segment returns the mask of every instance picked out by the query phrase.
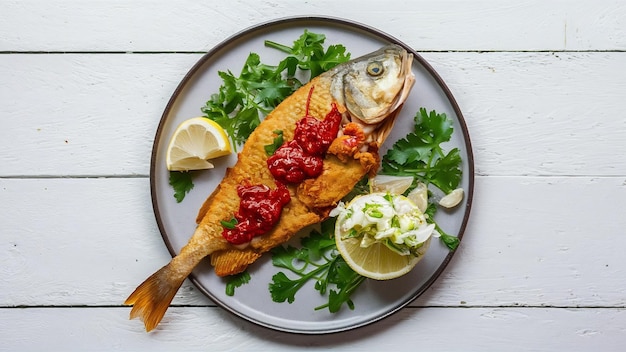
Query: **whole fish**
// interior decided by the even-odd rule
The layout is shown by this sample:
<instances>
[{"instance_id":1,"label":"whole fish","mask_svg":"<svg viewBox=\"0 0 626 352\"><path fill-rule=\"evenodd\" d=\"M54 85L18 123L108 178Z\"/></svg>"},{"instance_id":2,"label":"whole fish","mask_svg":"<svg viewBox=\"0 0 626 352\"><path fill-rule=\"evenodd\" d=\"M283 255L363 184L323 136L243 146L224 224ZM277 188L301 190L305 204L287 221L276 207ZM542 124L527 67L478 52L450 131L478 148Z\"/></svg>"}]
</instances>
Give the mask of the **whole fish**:
<instances>
[{"instance_id":1,"label":"whole fish","mask_svg":"<svg viewBox=\"0 0 626 352\"><path fill-rule=\"evenodd\" d=\"M331 209L367 174L375 174L380 164L378 149L391 130L398 113L414 83L414 76L411 69L413 56L400 46L390 45L371 53L337 66L311 80L277 106L250 135L232 168L228 168L224 178L200 209L197 219L198 225L189 241L171 261L148 278L129 296L124 304L133 305L129 318L141 317L148 332L158 325L183 281L203 258L210 256L217 275L222 276L239 273L270 249L287 241L302 228L326 219ZM339 124L322 156L316 176L284 184L268 166L273 162L264 147L273 144L277 130L282 131L285 142L300 140L296 127L302 124L306 116L306 123L336 119ZM234 241L226 236L225 223L241 213L241 206L246 196L242 190L242 185L261 187L270 192L283 192L282 211L265 231L249 240ZM265 206L258 206L265 216ZM289 157L282 162L291 162ZM315 133L309 133L316 140Z\"/></svg>"}]
</instances>

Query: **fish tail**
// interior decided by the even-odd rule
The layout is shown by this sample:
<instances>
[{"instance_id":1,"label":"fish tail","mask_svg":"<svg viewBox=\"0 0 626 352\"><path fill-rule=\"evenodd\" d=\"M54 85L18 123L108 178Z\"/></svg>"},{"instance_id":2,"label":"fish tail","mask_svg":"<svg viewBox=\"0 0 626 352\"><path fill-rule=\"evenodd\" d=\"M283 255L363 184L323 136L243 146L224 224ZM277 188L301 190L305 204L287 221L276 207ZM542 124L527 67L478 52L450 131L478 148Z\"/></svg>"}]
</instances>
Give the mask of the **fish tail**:
<instances>
[{"instance_id":1,"label":"fish tail","mask_svg":"<svg viewBox=\"0 0 626 352\"><path fill-rule=\"evenodd\" d=\"M153 274L140 285L135 290L124 302L125 305L133 305L130 315L130 319L139 318L144 322L146 331L150 331L158 325L169 306L173 298L185 279L186 275L174 275L174 271L171 267L171 262Z\"/></svg>"}]
</instances>

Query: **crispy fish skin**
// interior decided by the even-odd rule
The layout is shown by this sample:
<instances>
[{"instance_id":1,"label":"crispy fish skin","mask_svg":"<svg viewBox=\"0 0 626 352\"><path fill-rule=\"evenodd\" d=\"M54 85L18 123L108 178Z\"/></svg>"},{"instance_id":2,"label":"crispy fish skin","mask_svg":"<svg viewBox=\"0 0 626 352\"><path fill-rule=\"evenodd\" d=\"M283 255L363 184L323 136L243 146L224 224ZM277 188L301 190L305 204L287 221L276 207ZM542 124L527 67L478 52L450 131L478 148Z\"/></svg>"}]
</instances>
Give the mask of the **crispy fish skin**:
<instances>
[{"instance_id":1,"label":"crispy fish skin","mask_svg":"<svg viewBox=\"0 0 626 352\"><path fill-rule=\"evenodd\" d=\"M315 78L287 98L273 111L263 121L248 138L234 166L228 169L222 181L202 206L197 217L198 226L189 241L173 259L138 286L124 303L133 306L129 318L141 318L147 331L154 329L161 320L175 294L184 280L201 260L210 255L217 275L227 275L241 272L265 252L289 239L302 228L320 221L327 217L330 210L366 174L376 170L378 163L378 146L388 132L397 113L413 84L413 76L410 70L412 56L403 49L394 46L385 48L337 67ZM345 120L343 125L357 120L357 130L375 131L378 124L382 120L383 131L358 149L331 146L325 159L322 174L316 178L304 181L298 185L287 185L291 198L282 211L280 219L271 231L255 238L244 248L232 245L223 237L221 221L229 221L239 208L238 186L244 184L264 184L272 188L277 186L267 166L267 154L264 147L273 143L276 130L281 130L285 140L293 140L296 123L307 114L322 120L332 108L335 103ZM370 77L365 73L371 63L376 64L379 69L384 63L391 75L381 75L383 70L376 70L376 77ZM337 138L335 142L342 142L344 138ZM378 109L377 104L384 108Z\"/></svg>"},{"instance_id":2,"label":"crispy fish skin","mask_svg":"<svg viewBox=\"0 0 626 352\"><path fill-rule=\"evenodd\" d=\"M229 170L225 179L220 185L220 189L226 187L234 189L243 182L262 183L275 188L275 181L267 166L267 154L263 146L273 143L276 130L282 130L284 139L289 140L293 139L296 123L305 115L308 101L308 111L311 116L324 117L331 110L332 99L328 87L331 81L326 77L317 77L289 97L290 104L280 104L251 135L239 155L237 164ZM322 220L322 216L316 211L300 201L294 185L287 185L292 200L283 208L280 222L268 233L254 238L246 248L229 248L211 253L211 262L217 275L222 276L235 274L244 270L264 253L279 244L287 241L302 228L308 225L314 224ZM208 214L216 212L216 200L210 197L200 211L196 220L200 227L209 226L215 220ZM229 220L234 211L224 212L219 209L221 220ZM311 88L313 88L313 93L308 100ZM221 231L216 234L221 237Z\"/></svg>"}]
</instances>

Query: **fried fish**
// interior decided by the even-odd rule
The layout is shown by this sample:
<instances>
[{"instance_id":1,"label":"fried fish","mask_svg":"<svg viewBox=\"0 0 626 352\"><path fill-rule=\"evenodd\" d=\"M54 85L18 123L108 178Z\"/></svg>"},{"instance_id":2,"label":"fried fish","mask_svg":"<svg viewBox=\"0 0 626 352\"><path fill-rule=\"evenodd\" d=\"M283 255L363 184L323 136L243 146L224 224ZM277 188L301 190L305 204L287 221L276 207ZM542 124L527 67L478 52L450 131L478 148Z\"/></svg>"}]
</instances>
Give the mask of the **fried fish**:
<instances>
[{"instance_id":1,"label":"fried fish","mask_svg":"<svg viewBox=\"0 0 626 352\"><path fill-rule=\"evenodd\" d=\"M217 275L224 276L239 273L269 250L289 240L293 235L306 226L317 223L327 218L330 211L355 185L365 175L375 173L380 164L378 148L390 132L399 111L414 84L414 77L411 69L413 56L400 46L390 44L377 51L342 64L316 77L288 97L271 112L249 137L238 156L236 164L227 170L222 181L204 203L197 216L197 227L189 241L171 261L148 278L124 302L133 306L129 317L142 319L148 332L158 325L183 281L203 258L210 256ZM284 141L292 141L296 137L296 126L305 117L324 120L330 116L338 117L338 129L321 157L321 164L316 176L283 185L283 181L278 181L268 166L269 157L264 147L273 143L277 129L283 132ZM224 221L228 221L241 210L241 185L260 185L270 190L287 189L288 199L275 223L265 232L244 243L234 243L225 236Z\"/></svg>"}]
</instances>

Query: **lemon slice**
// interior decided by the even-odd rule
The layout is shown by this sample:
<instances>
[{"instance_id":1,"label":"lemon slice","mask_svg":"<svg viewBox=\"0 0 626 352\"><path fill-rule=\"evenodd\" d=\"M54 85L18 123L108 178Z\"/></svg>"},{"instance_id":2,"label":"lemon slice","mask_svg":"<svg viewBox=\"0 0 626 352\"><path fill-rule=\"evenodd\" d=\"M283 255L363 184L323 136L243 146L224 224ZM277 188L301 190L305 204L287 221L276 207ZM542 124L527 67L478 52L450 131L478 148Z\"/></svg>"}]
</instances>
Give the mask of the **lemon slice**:
<instances>
[{"instance_id":1,"label":"lemon slice","mask_svg":"<svg viewBox=\"0 0 626 352\"><path fill-rule=\"evenodd\" d=\"M371 194L357 197L343 209L339 211L335 228L335 240L338 250L348 265L357 273L368 278L379 280L387 280L397 278L411 271L424 256L429 247L434 226L426 224L423 215L411 201L402 196L395 196L393 202L400 209L398 213L389 214L385 209L378 207L371 215L375 215L372 221L381 223L388 215L392 222L404 223L403 227L408 226L406 221L415 221L416 228L410 225L410 229L403 230L399 237L412 233L415 246L410 254L400 254L397 249L392 251L383 241L374 240L375 237L382 237L383 233L379 232L373 235L356 236L352 237L346 235L353 229L360 229L371 228L372 223L367 221L368 215L365 211L361 214L358 209L366 209L373 204L363 200L376 197L384 199L383 195ZM411 214L418 214L415 219L406 219L414 216ZM404 218L398 221L398 214ZM388 225L382 225L383 228L388 229ZM378 210L383 215L378 214Z\"/></svg>"},{"instance_id":2,"label":"lemon slice","mask_svg":"<svg viewBox=\"0 0 626 352\"><path fill-rule=\"evenodd\" d=\"M181 123L176 129L167 147L166 160L167 169L171 171L183 171L209 169L215 167L209 160L230 154L232 150L227 135L221 126L209 119L202 117L195 117L187 120Z\"/></svg>"},{"instance_id":3,"label":"lemon slice","mask_svg":"<svg viewBox=\"0 0 626 352\"><path fill-rule=\"evenodd\" d=\"M336 237L337 247L346 262L354 271L363 276L377 280L388 280L402 276L411 271L423 257L421 256L400 256L381 243L376 243L367 248L361 248L359 239L351 238L339 241ZM426 249L431 239L421 247Z\"/></svg>"}]
</instances>

